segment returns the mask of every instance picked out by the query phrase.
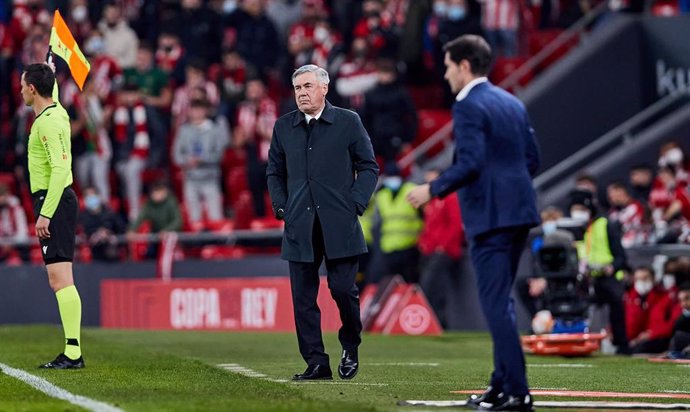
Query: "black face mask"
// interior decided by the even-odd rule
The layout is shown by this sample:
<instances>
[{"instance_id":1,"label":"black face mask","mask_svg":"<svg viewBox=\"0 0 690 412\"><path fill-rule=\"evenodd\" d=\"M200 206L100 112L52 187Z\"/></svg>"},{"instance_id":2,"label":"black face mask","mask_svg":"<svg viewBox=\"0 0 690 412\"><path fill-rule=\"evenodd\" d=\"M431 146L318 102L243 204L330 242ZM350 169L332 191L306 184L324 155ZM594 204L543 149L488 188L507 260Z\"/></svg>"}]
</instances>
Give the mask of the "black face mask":
<instances>
[{"instance_id":1,"label":"black face mask","mask_svg":"<svg viewBox=\"0 0 690 412\"><path fill-rule=\"evenodd\" d=\"M163 49L163 51L167 54L171 53L173 49L173 46L164 46Z\"/></svg>"},{"instance_id":2,"label":"black face mask","mask_svg":"<svg viewBox=\"0 0 690 412\"><path fill-rule=\"evenodd\" d=\"M108 22L107 25L110 29L112 29L116 27L117 26L117 22L114 23Z\"/></svg>"},{"instance_id":3,"label":"black face mask","mask_svg":"<svg viewBox=\"0 0 690 412\"><path fill-rule=\"evenodd\" d=\"M379 17L380 15L380 13L376 11L369 11L364 14L365 17L370 18Z\"/></svg>"}]
</instances>

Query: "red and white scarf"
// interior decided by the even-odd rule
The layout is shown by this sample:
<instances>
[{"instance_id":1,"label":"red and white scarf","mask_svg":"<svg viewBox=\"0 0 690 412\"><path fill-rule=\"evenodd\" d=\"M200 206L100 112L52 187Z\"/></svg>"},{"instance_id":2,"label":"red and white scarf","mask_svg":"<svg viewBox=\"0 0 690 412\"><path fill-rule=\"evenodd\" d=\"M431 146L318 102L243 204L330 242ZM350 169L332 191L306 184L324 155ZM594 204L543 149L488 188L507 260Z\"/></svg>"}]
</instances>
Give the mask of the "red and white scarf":
<instances>
[{"instance_id":1,"label":"red and white scarf","mask_svg":"<svg viewBox=\"0 0 690 412\"><path fill-rule=\"evenodd\" d=\"M148 132L146 110L144 106L141 102L137 102L132 109L132 113L135 124L135 134L133 148L129 156L134 156L142 158L147 158L150 144L150 140ZM128 107L124 106L118 106L114 113L114 136L116 141L121 144L126 143L128 137L127 132L128 126L130 122L130 112Z\"/></svg>"}]
</instances>

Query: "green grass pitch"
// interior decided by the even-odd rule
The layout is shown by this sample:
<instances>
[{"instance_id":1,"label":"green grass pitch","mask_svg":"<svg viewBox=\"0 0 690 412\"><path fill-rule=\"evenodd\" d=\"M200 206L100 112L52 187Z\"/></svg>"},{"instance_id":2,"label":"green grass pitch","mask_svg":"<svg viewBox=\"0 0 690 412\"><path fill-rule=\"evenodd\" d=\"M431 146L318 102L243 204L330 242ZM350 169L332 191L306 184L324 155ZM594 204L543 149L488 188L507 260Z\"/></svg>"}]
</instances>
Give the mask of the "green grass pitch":
<instances>
[{"instance_id":1,"label":"green grass pitch","mask_svg":"<svg viewBox=\"0 0 690 412\"><path fill-rule=\"evenodd\" d=\"M441 337L420 337L365 335L360 352L361 372L352 382L343 382L336 377L331 383L298 384L249 377L219 368L218 364L237 364L273 379L287 379L304 369L293 334L255 333L132 331L85 329L82 335L84 356L87 368L75 371L50 371L37 369L38 364L52 359L62 347L62 329L57 326L1 326L0 331L0 362L41 377L70 392L114 405L126 411L309 411L420 410L396 406L396 401L410 399L441 400L463 400L465 395L453 395L450 391L485 387L491 368L491 344L487 335L480 333L449 333ZM642 359L596 355L591 357L570 359L527 356L530 387L593 391L650 392L675 391L690 392L690 367L668 364L652 364ZM12 377L0 373L0 411L68 411L81 409L67 402L51 398ZM325 341L334 373L339 359L340 348L335 334L326 334ZM567 368L561 366L543 367L547 364L574 364L592 365L588 367Z\"/></svg>"}]
</instances>

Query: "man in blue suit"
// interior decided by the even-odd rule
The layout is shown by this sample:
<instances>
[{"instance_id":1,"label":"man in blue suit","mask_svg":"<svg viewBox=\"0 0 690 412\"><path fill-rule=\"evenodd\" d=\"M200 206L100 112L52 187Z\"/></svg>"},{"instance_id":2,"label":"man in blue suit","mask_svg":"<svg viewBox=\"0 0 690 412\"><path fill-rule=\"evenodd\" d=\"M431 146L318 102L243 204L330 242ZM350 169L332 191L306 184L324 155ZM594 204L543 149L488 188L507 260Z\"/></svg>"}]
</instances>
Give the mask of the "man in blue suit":
<instances>
[{"instance_id":1,"label":"man in blue suit","mask_svg":"<svg viewBox=\"0 0 690 412\"><path fill-rule=\"evenodd\" d=\"M444 45L446 71L444 76L457 96L452 111L454 124L455 154L453 164L431 183L416 187L407 197L414 207L421 207L433 197L444 197L458 190L466 233L470 243L470 252L476 275L480 301L493 340L494 352L494 369L488 389L484 394L471 396L467 404L480 410L501 411L533 411L532 401L527 384L524 358L516 325L514 303L510 295L521 253L524 248L529 229L540 223L532 180L540 164L538 147L524 105L512 95L493 85L486 78L491 62L491 49L484 39L475 35L464 35Z\"/></svg>"}]
</instances>

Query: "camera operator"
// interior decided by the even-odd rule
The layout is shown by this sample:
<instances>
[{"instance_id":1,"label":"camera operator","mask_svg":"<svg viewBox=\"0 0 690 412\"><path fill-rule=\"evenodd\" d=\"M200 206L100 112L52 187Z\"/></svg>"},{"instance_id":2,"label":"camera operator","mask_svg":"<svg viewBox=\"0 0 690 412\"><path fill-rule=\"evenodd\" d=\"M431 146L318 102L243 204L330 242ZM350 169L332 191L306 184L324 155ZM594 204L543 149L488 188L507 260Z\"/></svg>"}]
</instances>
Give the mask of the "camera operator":
<instances>
[{"instance_id":1,"label":"camera operator","mask_svg":"<svg viewBox=\"0 0 690 412\"><path fill-rule=\"evenodd\" d=\"M624 276L624 270L627 266L625 251L621 244L621 232L620 225L615 222L610 222L606 217L597 215L597 210L592 194L587 191L576 190L571 193L570 212L572 218L586 226L584 239L578 242L578 254L582 271L589 276L594 288L594 303L598 305L607 304L609 307L610 325L617 354L630 354L626 333L625 316L623 302L624 289L622 283Z\"/></svg>"}]
</instances>

